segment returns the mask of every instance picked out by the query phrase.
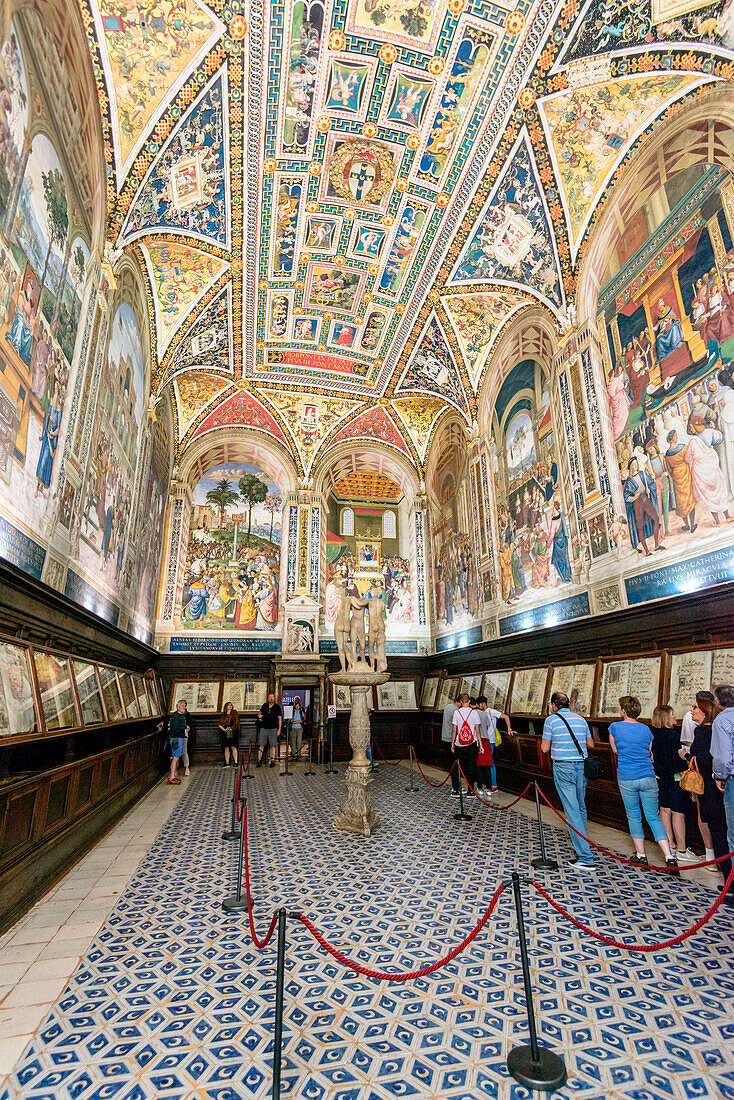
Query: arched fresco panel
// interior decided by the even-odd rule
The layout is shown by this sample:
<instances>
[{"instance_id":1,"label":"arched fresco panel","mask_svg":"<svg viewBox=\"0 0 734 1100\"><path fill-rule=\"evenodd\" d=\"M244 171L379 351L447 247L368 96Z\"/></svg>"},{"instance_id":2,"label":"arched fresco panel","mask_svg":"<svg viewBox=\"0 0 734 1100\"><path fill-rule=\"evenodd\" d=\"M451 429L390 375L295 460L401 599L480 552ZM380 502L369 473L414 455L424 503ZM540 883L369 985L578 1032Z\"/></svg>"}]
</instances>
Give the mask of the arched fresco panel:
<instances>
[{"instance_id":1,"label":"arched fresco panel","mask_svg":"<svg viewBox=\"0 0 734 1100\"><path fill-rule=\"evenodd\" d=\"M280 599L281 519L284 500L282 489L266 471L248 462L225 462L206 472L193 489L188 545L183 566L183 587L180 620L181 629L187 631L235 631L272 633L277 630Z\"/></svg>"}]
</instances>

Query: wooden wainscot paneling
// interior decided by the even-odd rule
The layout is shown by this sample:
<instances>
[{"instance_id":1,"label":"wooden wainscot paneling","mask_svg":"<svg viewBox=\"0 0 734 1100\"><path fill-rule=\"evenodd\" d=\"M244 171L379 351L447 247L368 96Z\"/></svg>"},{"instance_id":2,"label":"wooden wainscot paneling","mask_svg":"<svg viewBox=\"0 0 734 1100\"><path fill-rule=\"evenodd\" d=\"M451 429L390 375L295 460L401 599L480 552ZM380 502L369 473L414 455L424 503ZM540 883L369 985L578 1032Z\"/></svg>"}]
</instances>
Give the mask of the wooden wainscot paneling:
<instances>
[{"instance_id":1,"label":"wooden wainscot paneling","mask_svg":"<svg viewBox=\"0 0 734 1100\"><path fill-rule=\"evenodd\" d=\"M47 772L21 778L7 777L0 783L0 934L26 910L141 797L153 786L165 771L160 734L153 730L107 750L64 764Z\"/></svg>"}]
</instances>

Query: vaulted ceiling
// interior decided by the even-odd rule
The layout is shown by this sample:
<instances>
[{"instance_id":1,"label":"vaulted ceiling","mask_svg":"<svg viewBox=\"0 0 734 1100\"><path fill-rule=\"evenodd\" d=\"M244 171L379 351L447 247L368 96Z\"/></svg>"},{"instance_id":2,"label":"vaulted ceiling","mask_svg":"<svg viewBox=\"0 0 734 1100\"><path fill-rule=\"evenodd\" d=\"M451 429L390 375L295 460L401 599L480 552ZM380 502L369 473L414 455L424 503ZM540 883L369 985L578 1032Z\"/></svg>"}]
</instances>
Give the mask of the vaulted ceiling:
<instances>
[{"instance_id":1,"label":"vaulted ceiling","mask_svg":"<svg viewBox=\"0 0 734 1100\"><path fill-rule=\"evenodd\" d=\"M732 77L734 33L718 7L677 0L591 0L582 6L575 0L294 0L264 2L161 0L149 8L111 0L81 0L102 110L107 169L110 246L136 250L147 277L156 393L170 386L177 404L179 452L204 433L241 424L271 434L292 451L303 475L332 441L380 438L423 465L429 435L447 404L468 422L475 418L477 395L503 327L529 305L557 316L574 295L579 263L607 191L636 145L667 114L714 82Z\"/></svg>"}]
</instances>

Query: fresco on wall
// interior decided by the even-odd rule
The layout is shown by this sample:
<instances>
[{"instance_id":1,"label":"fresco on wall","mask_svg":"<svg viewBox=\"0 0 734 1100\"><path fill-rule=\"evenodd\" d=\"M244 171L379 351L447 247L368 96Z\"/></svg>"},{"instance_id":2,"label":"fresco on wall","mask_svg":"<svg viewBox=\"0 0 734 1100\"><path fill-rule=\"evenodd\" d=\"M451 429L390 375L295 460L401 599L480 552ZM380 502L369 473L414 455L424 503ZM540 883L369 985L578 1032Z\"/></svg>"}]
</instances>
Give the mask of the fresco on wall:
<instances>
[{"instance_id":1,"label":"fresco on wall","mask_svg":"<svg viewBox=\"0 0 734 1100\"><path fill-rule=\"evenodd\" d=\"M150 466L144 496L144 505L138 517L138 549L136 583L138 595L137 613L145 623L154 622L160 574L166 507L168 498L171 468L172 441L171 437L172 415L168 402L164 402L151 434Z\"/></svg>"},{"instance_id":2,"label":"fresco on wall","mask_svg":"<svg viewBox=\"0 0 734 1100\"><path fill-rule=\"evenodd\" d=\"M16 516L37 535L50 514L59 465L59 451L66 429L65 409L89 255L86 242L71 231L77 215L69 201L65 176L54 145L44 134L35 136L20 178L18 174L26 125L28 93L24 65L14 28L0 51L0 217L4 240L0 245L0 478L8 484L5 512Z\"/></svg>"},{"instance_id":3,"label":"fresco on wall","mask_svg":"<svg viewBox=\"0 0 734 1100\"><path fill-rule=\"evenodd\" d=\"M313 110L313 102L319 66L319 59L324 29L324 4L319 0L309 3L304 0L298 0L293 4L287 60L288 72L284 84L285 105L283 115L282 143L284 152L303 154L308 146Z\"/></svg>"},{"instance_id":4,"label":"fresco on wall","mask_svg":"<svg viewBox=\"0 0 734 1100\"><path fill-rule=\"evenodd\" d=\"M600 296L605 306L599 321L605 328L609 361L606 391L624 495L629 552L645 555L666 549L700 546L702 540L730 540L730 533L719 535L734 513L734 239L720 191L732 187L728 175L710 169ZM668 240L674 235L680 247L672 251Z\"/></svg>"},{"instance_id":5,"label":"fresco on wall","mask_svg":"<svg viewBox=\"0 0 734 1100\"><path fill-rule=\"evenodd\" d=\"M137 465L139 459L146 387L143 350L137 322L131 306L123 302L115 314L102 374L86 479L81 527L80 562L114 592L124 566L129 539Z\"/></svg>"},{"instance_id":6,"label":"fresco on wall","mask_svg":"<svg viewBox=\"0 0 734 1100\"><path fill-rule=\"evenodd\" d=\"M460 483L461 457L456 447L446 448L439 458L433 479L434 491L440 503L440 511L433 521L435 613L438 627L460 628L474 623L481 608L480 580L477 573L471 538L468 529L465 487Z\"/></svg>"},{"instance_id":7,"label":"fresco on wall","mask_svg":"<svg viewBox=\"0 0 734 1100\"><path fill-rule=\"evenodd\" d=\"M250 464L225 463L205 475L196 486L193 496L189 540L183 572L183 585L180 627L187 630L275 631L278 622L281 549L281 518L283 499L279 486L262 470Z\"/></svg>"},{"instance_id":8,"label":"fresco on wall","mask_svg":"<svg viewBox=\"0 0 734 1100\"><path fill-rule=\"evenodd\" d=\"M525 397L502 408L506 395L525 386L528 367L534 374L535 364L519 364L507 378L498 399L504 422L499 445L495 449L495 494L497 506L499 596L505 604L530 603L572 583L573 549L568 521L562 505L558 484L558 468L552 427L548 391L543 391L541 409L535 410L533 399Z\"/></svg>"}]
</instances>

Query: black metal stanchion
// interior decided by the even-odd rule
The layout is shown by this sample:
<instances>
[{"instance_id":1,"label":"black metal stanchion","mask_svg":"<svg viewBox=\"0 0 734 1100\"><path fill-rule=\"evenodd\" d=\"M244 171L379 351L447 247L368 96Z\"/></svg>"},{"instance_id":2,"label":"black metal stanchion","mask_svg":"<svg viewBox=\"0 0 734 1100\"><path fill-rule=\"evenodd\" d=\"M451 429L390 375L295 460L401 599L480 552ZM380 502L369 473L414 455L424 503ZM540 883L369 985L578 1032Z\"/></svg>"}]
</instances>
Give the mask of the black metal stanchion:
<instances>
[{"instance_id":1,"label":"black metal stanchion","mask_svg":"<svg viewBox=\"0 0 734 1100\"><path fill-rule=\"evenodd\" d=\"M304 775L308 776L316 774L312 767L312 760L311 756L312 752L312 738L313 737L309 736L308 741L308 769L304 771Z\"/></svg>"},{"instance_id":2,"label":"black metal stanchion","mask_svg":"<svg viewBox=\"0 0 734 1100\"><path fill-rule=\"evenodd\" d=\"M245 908L247 904L246 899L242 897L242 884L244 857L245 836L244 819L240 829L240 839L236 891L235 895L223 899L222 903L222 907L226 912L234 911ZM242 798L240 802L241 807L246 806L246 799Z\"/></svg>"},{"instance_id":3,"label":"black metal stanchion","mask_svg":"<svg viewBox=\"0 0 734 1100\"><path fill-rule=\"evenodd\" d=\"M460 771L459 776L459 787L460 807L460 811L458 814L454 814L454 820L459 821L468 821L472 820L472 816L465 813L464 810L463 795L462 774Z\"/></svg>"},{"instance_id":4,"label":"black metal stanchion","mask_svg":"<svg viewBox=\"0 0 734 1100\"><path fill-rule=\"evenodd\" d=\"M236 812L237 780L239 767L236 767L233 774L233 787L231 803L232 807L231 814L231 820L230 829L222 833L222 840L231 840L240 838L240 832L236 826Z\"/></svg>"},{"instance_id":5,"label":"black metal stanchion","mask_svg":"<svg viewBox=\"0 0 734 1100\"><path fill-rule=\"evenodd\" d=\"M530 1045L524 1045L513 1048L509 1053L506 1064L511 1075L522 1085L532 1090L551 1092L561 1088L566 1082L566 1068L562 1058L550 1050L538 1044L529 962L522 909L519 873L513 872L511 876L516 911L519 941L527 1010Z\"/></svg>"},{"instance_id":6,"label":"black metal stanchion","mask_svg":"<svg viewBox=\"0 0 734 1100\"><path fill-rule=\"evenodd\" d=\"M333 762L333 751L334 725L335 719L329 718L329 765L325 770L327 774L337 773L338 769L335 768Z\"/></svg>"},{"instance_id":7,"label":"black metal stanchion","mask_svg":"<svg viewBox=\"0 0 734 1100\"><path fill-rule=\"evenodd\" d=\"M281 1092L282 1027L283 1019L286 937L286 928L287 912L285 908L281 908L278 912L278 928L275 1011L272 1096L274 1100L280 1100Z\"/></svg>"},{"instance_id":8,"label":"black metal stanchion","mask_svg":"<svg viewBox=\"0 0 734 1100\"><path fill-rule=\"evenodd\" d=\"M534 782L535 796L537 813L538 829L540 841L541 855L530 861L533 868L554 871L558 870L559 866L557 861L548 857L546 852L539 794L537 782Z\"/></svg>"},{"instance_id":9,"label":"black metal stanchion","mask_svg":"<svg viewBox=\"0 0 734 1100\"><path fill-rule=\"evenodd\" d=\"M404 789L408 792L413 792L418 790L419 788L414 785L413 776L413 757L414 753L412 743L409 748L410 776L410 785Z\"/></svg>"},{"instance_id":10,"label":"black metal stanchion","mask_svg":"<svg viewBox=\"0 0 734 1100\"><path fill-rule=\"evenodd\" d=\"M291 771L289 771L289 765L290 747L289 743L290 739L290 722L288 722L286 728L285 755L285 770L279 773L281 777L293 775Z\"/></svg>"},{"instance_id":11,"label":"black metal stanchion","mask_svg":"<svg viewBox=\"0 0 734 1100\"><path fill-rule=\"evenodd\" d=\"M252 741L250 740L248 752L247 766L247 770L242 778L246 780L252 780L253 778L251 771ZM257 752L257 746L255 751Z\"/></svg>"}]
</instances>

